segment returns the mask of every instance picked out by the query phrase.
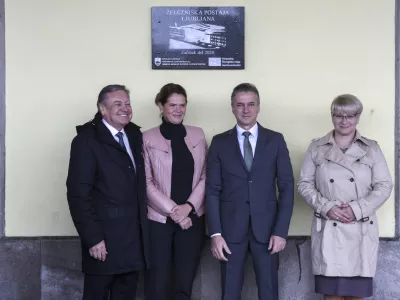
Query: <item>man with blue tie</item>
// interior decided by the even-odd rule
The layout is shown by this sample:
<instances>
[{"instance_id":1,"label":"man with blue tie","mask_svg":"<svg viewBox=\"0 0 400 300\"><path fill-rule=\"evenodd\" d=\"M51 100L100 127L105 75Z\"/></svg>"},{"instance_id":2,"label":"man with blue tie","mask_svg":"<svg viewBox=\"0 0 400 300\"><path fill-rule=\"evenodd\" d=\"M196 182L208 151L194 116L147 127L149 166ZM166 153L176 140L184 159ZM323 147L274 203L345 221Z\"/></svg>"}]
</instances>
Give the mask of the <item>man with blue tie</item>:
<instances>
[{"instance_id":1,"label":"man with blue tie","mask_svg":"<svg viewBox=\"0 0 400 300\"><path fill-rule=\"evenodd\" d=\"M278 253L285 248L289 225L293 210L294 190L294 181L292 168L288 150L282 134L265 128L257 123L257 117L260 110L260 99L258 89L250 83L242 83L234 88L231 97L231 107L237 121L237 125L229 131L214 136L210 146L207 162L206 193L206 213L211 241L211 249L213 256L221 261L222 300L240 300L241 292L244 279L244 266L249 250L252 256L260 300L278 300L278 270L279 262Z\"/></svg>"},{"instance_id":2,"label":"man with blue tie","mask_svg":"<svg viewBox=\"0 0 400 300\"><path fill-rule=\"evenodd\" d=\"M71 216L81 240L82 250L82 268L85 275L84 282L83 300L130 300L135 299L138 272L148 267L148 246L147 209L144 164L142 154L142 134L139 127L130 121L132 117L132 112L128 89L122 85L110 85L103 88L99 94L97 103L98 111L93 120L81 126L77 126L77 135L72 141L67 183L67 195Z\"/></svg>"}]
</instances>

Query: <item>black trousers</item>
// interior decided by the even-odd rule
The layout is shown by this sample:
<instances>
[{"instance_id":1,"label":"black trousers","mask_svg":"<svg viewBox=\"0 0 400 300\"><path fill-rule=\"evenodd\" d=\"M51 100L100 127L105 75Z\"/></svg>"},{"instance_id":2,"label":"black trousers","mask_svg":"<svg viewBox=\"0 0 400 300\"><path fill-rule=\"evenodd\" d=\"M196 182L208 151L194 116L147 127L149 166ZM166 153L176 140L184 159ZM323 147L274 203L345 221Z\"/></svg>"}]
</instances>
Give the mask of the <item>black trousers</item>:
<instances>
[{"instance_id":1,"label":"black trousers","mask_svg":"<svg viewBox=\"0 0 400 300\"><path fill-rule=\"evenodd\" d=\"M259 300L279 300L278 293L278 278L279 258L278 254L271 255L268 249L269 244L259 243L255 238L250 227L247 239L241 243L231 243L227 242L227 244L232 253L233 254L227 256L228 262L221 262L222 300L241 300L241 293L244 280L244 267L249 250L253 260L253 264L256 277L256 281L258 288L258 296Z\"/></svg>"},{"instance_id":2,"label":"black trousers","mask_svg":"<svg viewBox=\"0 0 400 300\"><path fill-rule=\"evenodd\" d=\"M85 274L84 281L84 285L83 300L134 300L136 295L137 281L139 272L131 272L127 273L120 274L114 275L95 275Z\"/></svg>"},{"instance_id":3,"label":"black trousers","mask_svg":"<svg viewBox=\"0 0 400 300\"><path fill-rule=\"evenodd\" d=\"M192 217L193 226L187 230L182 230L180 226L175 224L169 217L166 224L149 221L151 248L150 253L151 263L151 267L145 274L145 292L146 300L191 300L192 287L200 260L201 252L205 237L205 221L204 216L200 217Z\"/></svg>"}]
</instances>

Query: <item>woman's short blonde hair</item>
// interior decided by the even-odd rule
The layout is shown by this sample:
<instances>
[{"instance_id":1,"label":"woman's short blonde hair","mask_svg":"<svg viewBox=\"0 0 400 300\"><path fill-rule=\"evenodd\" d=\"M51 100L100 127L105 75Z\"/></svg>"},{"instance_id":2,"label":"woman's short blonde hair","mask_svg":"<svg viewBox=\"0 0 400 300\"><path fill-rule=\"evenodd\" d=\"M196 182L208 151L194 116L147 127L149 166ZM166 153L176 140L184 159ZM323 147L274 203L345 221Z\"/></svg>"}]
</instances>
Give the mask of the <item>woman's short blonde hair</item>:
<instances>
[{"instance_id":1,"label":"woman's short blonde hair","mask_svg":"<svg viewBox=\"0 0 400 300\"><path fill-rule=\"evenodd\" d=\"M361 102L356 96L349 94L344 94L336 97L333 101L331 105L331 115L339 113L347 115L359 115L361 114L363 110L363 106Z\"/></svg>"}]
</instances>

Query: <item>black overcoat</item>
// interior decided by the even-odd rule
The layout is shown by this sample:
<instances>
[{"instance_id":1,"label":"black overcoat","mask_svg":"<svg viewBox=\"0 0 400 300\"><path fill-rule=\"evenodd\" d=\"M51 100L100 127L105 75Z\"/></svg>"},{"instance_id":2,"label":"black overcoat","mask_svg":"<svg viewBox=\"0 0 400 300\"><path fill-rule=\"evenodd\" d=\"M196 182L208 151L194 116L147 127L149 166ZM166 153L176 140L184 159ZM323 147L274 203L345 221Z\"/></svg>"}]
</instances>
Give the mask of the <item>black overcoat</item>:
<instances>
[{"instance_id":1,"label":"black overcoat","mask_svg":"<svg viewBox=\"0 0 400 300\"><path fill-rule=\"evenodd\" d=\"M77 135L72 141L67 183L67 197L71 215L76 228L81 239L82 249L82 267L84 273L103 275L116 274L139 270L149 267L148 254L148 226L144 164L142 154L142 134L139 127L133 123L129 123L124 129L129 140L136 167L134 167L128 153L118 144L102 121L100 116L96 116L93 120L81 126L77 126ZM105 262L96 260L89 255L89 249L104 239L108 253Z\"/></svg>"}]
</instances>

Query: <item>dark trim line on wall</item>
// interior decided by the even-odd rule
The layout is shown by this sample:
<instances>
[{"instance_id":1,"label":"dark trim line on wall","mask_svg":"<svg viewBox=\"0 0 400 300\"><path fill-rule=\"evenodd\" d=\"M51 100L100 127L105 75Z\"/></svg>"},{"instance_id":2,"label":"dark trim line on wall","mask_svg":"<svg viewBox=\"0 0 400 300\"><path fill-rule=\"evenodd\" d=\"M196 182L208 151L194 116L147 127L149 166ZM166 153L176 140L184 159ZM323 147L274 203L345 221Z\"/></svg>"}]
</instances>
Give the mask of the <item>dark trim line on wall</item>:
<instances>
[{"instance_id":1,"label":"dark trim line on wall","mask_svg":"<svg viewBox=\"0 0 400 300\"><path fill-rule=\"evenodd\" d=\"M0 237L5 236L5 123L6 125L5 118L6 114L5 113L5 7L4 0L0 0Z\"/></svg>"},{"instance_id":2,"label":"dark trim line on wall","mask_svg":"<svg viewBox=\"0 0 400 300\"><path fill-rule=\"evenodd\" d=\"M0 237L0 242L3 241L35 241L39 240L40 241L44 240L46 241L50 240L63 241L76 241L80 240L79 236L41 236L21 237L8 237L2 236L4 237Z\"/></svg>"},{"instance_id":3,"label":"dark trim line on wall","mask_svg":"<svg viewBox=\"0 0 400 300\"><path fill-rule=\"evenodd\" d=\"M7 237L3 236L5 237L0 237L0 243L3 241L8 241L6 242L13 241L78 241L80 240L79 236L43 236L21 237ZM287 240L289 241L293 241L299 246L300 246L312 238L309 236L288 236ZM390 238L382 237L381 236L380 241L393 242L400 241L400 237ZM210 240L211 239L207 236L206 235L206 240Z\"/></svg>"},{"instance_id":4,"label":"dark trim line on wall","mask_svg":"<svg viewBox=\"0 0 400 300\"><path fill-rule=\"evenodd\" d=\"M396 0L395 3L395 132L394 130L395 138L395 172L394 185L395 207L395 236L400 238L400 185L399 181L400 171L400 111L400 0Z\"/></svg>"}]
</instances>

